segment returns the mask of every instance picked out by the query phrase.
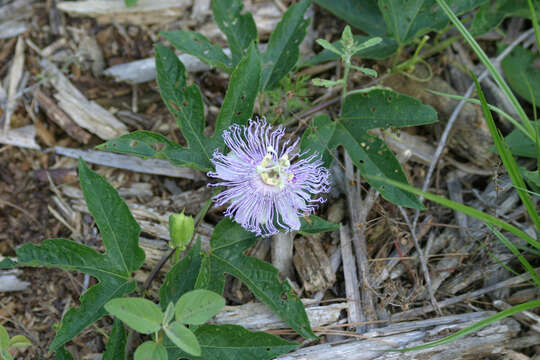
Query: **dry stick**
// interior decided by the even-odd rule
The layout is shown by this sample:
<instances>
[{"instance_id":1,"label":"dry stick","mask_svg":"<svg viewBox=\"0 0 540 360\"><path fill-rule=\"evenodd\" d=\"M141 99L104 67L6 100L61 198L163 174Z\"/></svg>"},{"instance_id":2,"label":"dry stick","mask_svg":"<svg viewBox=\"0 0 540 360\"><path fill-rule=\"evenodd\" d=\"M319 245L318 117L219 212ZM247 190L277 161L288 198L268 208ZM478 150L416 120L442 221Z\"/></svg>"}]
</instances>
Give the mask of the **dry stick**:
<instances>
[{"instance_id":1,"label":"dry stick","mask_svg":"<svg viewBox=\"0 0 540 360\"><path fill-rule=\"evenodd\" d=\"M502 288L519 284L528 280L531 278L528 272L524 274L510 278L501 282L464 294L438 302L440 308L446 307L466 300L481 296L489 292ZM434 308L431 304L423 307L413 309L392 315L390 321L397 322L424 314L434 310ZM536 272L540 271L540 267L535 269Z\"/></svg>"},{"instance_id":2,"label":"dry stick","mask_svg":"<svg viewBox=\"0 0 540 360\"><path fill-rule=\"evenodd\" d=\"M13 62L10 70L9 77L9 84L7 92L7 103L5 107L5 117L3 127L3 132L7 133L10 127L10 123L11 117L15 109L16 105L15 97L19 83L22 77L24 70L24 41L22 37L19 37L17 41Z\"/></svg>"},{"instance_id":3,"label":"dry stick","mask_svg":"<svg viewBox=\"0 0 540 360\"><path fill-rule=\"evenodd\" d=\"M356 266L352 254L352 245L350 233L348 227L342 224L340 227L340 243L342 256L344 279L345 277L345 289L347 298L348 310L348 323L354 323L363 324L365 319L362 314L360 303L360 296Z\"/></svg>"},{"instance_id":4,"label":"dry stick","mask_svg":"<svg viewBox=\"0 0 540 360\"><path fill-rule=\"evenodd\" d=\"M41 108L44 110L48 117L63 129L73 138L85 144L89 142L91 138L91 134L87 132L73 121L56 103L54 100L49 97L42 91L38 87L34 91L34 97Z\"/></svg>"},{"instance_id":5,"label":"dry stick","mask_svg":"<svg viewBox=\"0 0 540 360\"><path fill-rule=\"evenodd\" d=\"M348 205L351 219L352 237L352 241L354 245L354 251L356 258L358 277L360 281L361 295L361 306L363 310L362 318L351 321L357 321L372 320L376 313L374 295L372 291L371 277L369 275L369 266L365 233L365 221L374 203L378 196L376 189L372 187L362 201L359 187L355 187L350 182L346 182L346 186L348 194ZM346 178L354 179L354 167L351 159L347 152L345 155L345 172ZM357 327L358 332L365 332L366 326ZM348 254L342 253L344 264L346 255L352 257L352 253Z\"/></svg>"},{"instance_id":6,"label":"dry stick","mask_svg":"<svg viewBox=\"0 0 540 360\"><path fill-rule=\"evenodd\" d=\"M290 232L286 233L280 232L272 237L273 240L271 244L271 255L272 263L278 270L280 274L284 278L292 278L294 274L293 255L293 248L294 232Z\"/></svg>"},{"instance_id":7,"label":"dry stick","mask_svg":"<svg viewBox=\"0 0 540 360\"><path fill-rule=\"evenodd\" d=\"M432 306L436 309L437 313L442 316L442 312L437 302L432 285L428 267L427 266L427 262L419 242L416 232L411 230L413 229L410 220L402 206L399 206L399 209L407 224L410 230L415 246L416 247L424 276L428 292Z\"/></svg>"}]
</instances>

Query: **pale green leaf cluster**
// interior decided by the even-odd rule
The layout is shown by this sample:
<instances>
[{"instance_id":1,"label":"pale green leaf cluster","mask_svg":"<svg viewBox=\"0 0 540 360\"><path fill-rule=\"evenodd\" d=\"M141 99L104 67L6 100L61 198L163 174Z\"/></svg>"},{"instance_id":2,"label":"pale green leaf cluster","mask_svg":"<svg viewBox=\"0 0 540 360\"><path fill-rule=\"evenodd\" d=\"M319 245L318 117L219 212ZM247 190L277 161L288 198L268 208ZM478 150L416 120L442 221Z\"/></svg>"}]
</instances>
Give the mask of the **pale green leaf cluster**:
<instances>
[{"instance_id":1,"label":"pale green leaf cluster","mask_svg":"<svg viewBox=\"0 0 540 360\"><path fill-rule=\"evenodd\" d=\"M137 332L145 334L155 334L155 341L148 341L141 345L135 353L135 360L153 359L162 360L167 360L167 352L159 335L161 331L179 348L188 353L195 356L201 356L201 349L196 336L186 325L202 325L219 312L225 304L225 300L218 294L204 289L197 289L184 294L175 305L170 302L164 314L159 306L149 300L142 298L119 298L111 300L105 305L105 309Z\"/></svg>"},{"instance_id":2,"label":"pale green leaf cluster","mask_svg":"<svg viewBox=\"0 0 540 360\"><path fill-rule=\"evenodd\" d=\"M13 360L12 355L7 351L11 348L15 348L22 347L31 346L32 344L29 339L22 335L16 335L10 338L8 333L6 329L0 324L0 359L5 360Z\"/></svg>"}]
</instances>

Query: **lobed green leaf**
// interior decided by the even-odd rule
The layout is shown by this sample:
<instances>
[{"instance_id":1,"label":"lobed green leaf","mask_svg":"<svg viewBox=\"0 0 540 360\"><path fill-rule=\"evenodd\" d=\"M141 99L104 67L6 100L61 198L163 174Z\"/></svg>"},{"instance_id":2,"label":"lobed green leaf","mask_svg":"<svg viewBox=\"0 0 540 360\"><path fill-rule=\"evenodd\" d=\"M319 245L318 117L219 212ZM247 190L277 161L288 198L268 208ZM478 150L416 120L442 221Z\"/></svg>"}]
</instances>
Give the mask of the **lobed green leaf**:
<instances>
[{"instance_id":1,"label":"lobed green leaf","mask_svg":"<svg viewBox=\"0 0 540 360\"><path fill-rule=\"evenodd\" d=\"M301 218L301 227L299 231L300 233L309 234L314 234L324 232L334 231L339 229L339 225L328 221L316 216L310 216Z\"/></svg>"},{"instance_id":2,"label":"lobed green leaf","mask_svg":"<svg viewBox=\"0 0 540 360\"><path fill-rule=\"evenodd\" d=\"M106 345L106 349L103 355L102 360L110 360L125 359L126 345L127 340L126 336L126 332L122 321L116 318L114 321L112 330Z\"/></svg>"},{"instance_id":3,"label":"lobed green leaf","mask_svg":"<svg viewBox=\"0 0 540 360\"><path fill-rule=\"evenodd\" d=\"M376 1L366 0L344 0L340 1L330 0L313 0L316 4L324 8L354 27L371 35L383 36L387 33L387 29Z\"/></svg>"},{"instance_id":4,"label":"lobed green leaf","mask_svg":"<svg viewBox=\"0 0 540 360\"><path fill-rule=\"evenodd\" d=\"M516 46L501 62L501 66L511 88L518 94L532 104L540 104L540 69L537 68L536 62L538 58L537 54L520 46Z\"/></svg>"},{"instance_id":5,"label":"lobed green leaf","mask_svg":"<svg viewBox=\"0 0 540 360\"><path fill-rule=\"evenodd\" d=\"M246 124L251 117L253 112L253 107L259 90L261 79L261 64L260 55L254 43L247 49L247 54L242 60L232 74L230 79L228 88L216 121L216 130L213 137L214 143L223 147L222 132L233 124L237 124L242 125Z\"/></svg>"},{"instance_id":6,"label":"lobed green leaf","mask_svg":"<svg viewBox=\"0 0 540 360\"><path fill-rule=\"evenodd\" d=\"M267 48L262 57L262 83L261 89L271 89L293 68L298 60L299 54L299 47L305 36L309 20L304 17L306 11L310 4L310 0L302 0L290 6L284 14L282 18L272 33L268 42Z\"/></svg>"},{"instance_id":7,"label":"lobed green leaf","mask_svg":"<svg viewBox=\"0 0 540 360\"><path fill-rule=\"evenodd\" d=\"M373 127L398 126L406 126L413 123L428 123L436 120L436 114L434 110L412 98L386 90L374 90L364 94L354 94L347 98L358 99L359 105L353 104L348 105L341 118L334 122L326 115L317 116L305 133L301 142L301 149L311 148L323 154L323 158L327 166L332 162L331 150L341 145L346 149L352 160L369 184L377 189L384 198L396 204L408 207L423 209L422 205L414 195L395 187L389 186L371 177L376 176L382 176L400 182L407 182L406 176L395 156L381 139L368 134L367 130ZM392 101L397 97L397 101L409 106L408 110L422 117L411 120L407 115L403 121L403 114L399 107L395 107L388 103L388 96L392 96ZM371 107L365 108L368 103L365 99L372 99L379 108L372 111ZM376 115L377 111L385 116Z\"/></svg>"},{"instance_id":8,"label":"lobed green leaf","mask_svg":"<svg viewBox=\"0 0 540 360\"><path fill-rule=\"evenodd\" d=\"M63 346L56 350L56 354L55 359L58 360L74 360L73 355L67 350L66 350L64 346Z\"/></svg>"},{"instance_id":9,"label":"lobed green leaf","mask_svg":"<svg viewBox=\"0 0 540 360\"><path fill-rule=\"evenodd\" d=\"M176 48L184 52L192 55L198 57L201 61L228 73L232 72L234 68L232 60L227 56L219 46L213 44L203 35L196 32L180 30L161 32L160 35L164 37Z\"/></svg>"},{"instance_id":10,"label":"lobed green leaf","mask_svg":"<svg viewBox=\"0 0 540 360\"><path fill-rule=\"evenodd\" d=\"M369 129L379 128L404 127L422 125L433 123L437 121L437 112L431 106L425 105L415 98L389 90L381 89L376 89L368 92L352 94L346 97L342 107L341 119L343 124L354 134L358 134Z\"/></svg>"},{"instance_id":11,"label":"lobed green leaf","mask_svg":"<svg viewBox=\"0 0 540 360\"><path fill-rule=\"evenodd\" d=\"M180 299L182 295L195 288L197 277L201 267L202 258L201 253L201 244L199 239L182 259L175 264L167 273L164 281L161 286L159 293L161 308L164 312L170 302L174 304Z\"/></svg>"},{"instance_id":12,"label":"lobed green leaf","mask_svg":"<svg viewBox=\"0 0 540 360\"><path fill-rule=\"evenodd\" d=\"M206 324L199 327L194 331L200 345L201 353L200 357L194 357L187 353L182 351L171 344L166 345L170 359L184 358L202 360L231 359L270 360L293 350L298 347L298 344L290 342L273 335L263 332L251 332L240 326L232 325L210 325Z\"/></svg>"},{"instance_id":13,"label":"lobed green leaf","mask_svg":"<svg viewBox=\"0 0 540 360\"><path fill-rule=\"evenodd\" d=\"M249 48L247 54L238 65L232 74L228 89L216 122L216 130L212 138L204 135L205 123L203 102L199 88L195 85L188 86L186 82L186 70L182 63L170 49L161 45L156 45L156 64L158 84L160 88L162 98L174 118L188 144L187 148L183 147L169 140L162 135L144 131L137 131L109 141L96 148L103 150L134 155L144 158L153 157L165 159L177 166L189 167L208 172L213 166L210 160L214 151L225 146L221 133L233 123L245 124L251 116L261 77L261 67L259 54L254 45Z\"/></svg>"},{"instance_id":14,"label":"lobed green leaf","mask_svg":"<svg viewBox=\"0 0 540 360\"><path fill-rule=\"evenodd\" d=\"M211 251L204 257L202 267L196 287L203 288L222 294L224 289L225 279L224 275L228 273L242 281L253 293L258 299L264 302L284 321L302 336L309 338L317 338L311 329L303 304L293 291L288 283L279 281L278 270L268 263L245 255L245 250L252 246L255 241L254 235L246 231L238 224L234 223L229 219L224 219L217 224L211 239Z\"/></svg>"},{"instance_id":15,"label":"lobed green leaf","mask_svg":"<svg viewBox=\"0 0 540 360\"><path fill-rule=\"evenodd\" d=\"M83 294L80 299L80 306L69 309L62 320L61 325L50 347L54 350L59 348L91 324L106 314L104 306L111 299L122 296L133 291L136 284L130 277L132 272L138 269L144 261L144 252L138 245L140 227L133 218L127 206L120 197L114 188L110 185L99 175L89 169L83 161L79 159L79 174L84 196L89 210L93 216L99 229L107 251L103 255L91 248L66 239L52 239L44 241L42 245L26 244L20 247L17 251L20 266L38 266L57 267L69 270L77 270L97 278L99 282Z\"/></svg>"},{"instance_id":16,"label":"lobed green leaf","mask_svg":"<svg viewBox=\"0 0 540 360\"><path fill-rule=\"evenodd\" d=\"M232 63L235 67L246 53L246 51L253 42L257 41L257 29L253 18L250 12L242 13L243 5L241 0L213 0L211 4L214 17L217 25L226 36L232 55Z\"/></svg>"},{"instance_id":17,"label":"lobed green leaf","mask_svg":"<svg viewBox=\"0 0 540 360\"><path fill-rule=\"evenodd\" d=\"M442 29L450 22L442 9L437 5L435 0L379 0L378 4L386 25L393 35L394 38L400 46L408 44L417 38L431 31L436 31ZM485 2L485 0L449 0L448 3L457 15L471 10Z\"/></svg>"}]
</instances>

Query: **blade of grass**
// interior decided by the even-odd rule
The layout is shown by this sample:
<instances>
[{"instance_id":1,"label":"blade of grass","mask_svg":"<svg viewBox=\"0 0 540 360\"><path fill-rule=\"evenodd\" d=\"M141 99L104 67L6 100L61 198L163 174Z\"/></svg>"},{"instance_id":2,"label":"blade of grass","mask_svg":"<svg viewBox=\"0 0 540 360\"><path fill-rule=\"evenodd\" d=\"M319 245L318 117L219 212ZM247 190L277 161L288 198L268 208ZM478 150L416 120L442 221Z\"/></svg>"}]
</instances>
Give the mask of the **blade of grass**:
<instances>
[{"instance_id":1,"label":"blade of grass","mask_svg":"<svg viewBox=\"0 0 540 360\"><path fill-rule=\"evenodd\" d=\"M516 256L523 266L531 276L531 278L536 282L536 286L540 288L540 276L537 275L534 268L520 252L514 244L496 228L489 224L486 224L491 230L507 248L511 251L514 256Z\"/></svg>"},{"instance_id":2,"label":"blade of grass","mask_svg":"<svg viewBox=\"0 0 540 360\"><path fill-rule=\"evenodd\" d=\"M520 275L517 271L513 270L510 266L506 264L492 251L488 248L486 244L479 242L479 243L482 247L488 254L491 258L493 258L495 262L508 271L516 276Z\"/></svg>"},{"instance_id":3,"label":"blade of grass","mask_svg":"<svg viewBox=\"0 0 540 360\"><path fill-rule=\"evenodd\" d=\"M534 93L532 89L531 85L527 78L522 74L525 78L524 80L527 86L529 93L529 95L532 101L533 114L533 118L536 123L537 119L537 110L536 106ZM531 139L535 142L537 153L537 171L540 171L540 144L538 135L538 131L535 131L535 139ZM539 39L536 33L538 26L536 26L535 29L535 35L538 43ZM536 17L535 20L536 22Z\"/></svg>"},{"instance_id":4,"label":"blade of grass","mask_svg":"<svg viewBox=\"0 0 540 360\"><path fill-rule=\"evenodd\" d=\"M444 0L436 0L439 5L474 51L501 89L505 94L514 107L527 131L532 137L534 133L534 129L527 116L523 108L502 76L496 69L483 50L464 26Z\"/></svg>"},{"instance_id":5,"label":"blade of grass","mask_svg":"<svg viewBox=\"0 0 540 360\"><path fill-rule=\"evenodd\" d=\"M538 256L540 257L540 251L534 249L526 246L524 245L515 244L516 248L525 252L527 252L533 255Z\"/></svg>"},{"instance_id":6,"label":"blade of grass","mask_svg":"<svg viewBox=\"0 0 540 360\"><path fill-rule=\"evenodd\" d=\"M404 352L427 349L436 346L445 344L467 335L493 323L520 312L540 307L540 300L534 300L521 304L517 305L502 311L478 322L449 336L439 340L422 345L404 349L394 350L392 351Z\"/></svg>"},{"instance_id":7,"label":"blade of grass","mask_svg":"<svg viewBox=\"0 0 540 360\"><path fill-rule=\"evenodd\" d=\"M481 103L483 113L489 129L499 154L515 188L537 230L540 230L540 217L538 214L534 204L526 191L519 190L526 187L525 183L522 177L518 166L502 136L497 128L495 124L484 95L479 83L475 75L471 74L475 82L479 99Z\"/></svg>"}]
</instances>

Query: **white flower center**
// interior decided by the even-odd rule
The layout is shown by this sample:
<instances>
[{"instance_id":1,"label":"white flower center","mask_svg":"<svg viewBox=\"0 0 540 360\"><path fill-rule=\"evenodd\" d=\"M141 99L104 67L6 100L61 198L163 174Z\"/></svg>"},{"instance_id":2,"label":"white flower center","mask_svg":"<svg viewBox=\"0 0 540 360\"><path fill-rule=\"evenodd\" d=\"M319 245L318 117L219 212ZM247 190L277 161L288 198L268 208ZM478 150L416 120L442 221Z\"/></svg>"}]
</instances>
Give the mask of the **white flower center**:
<instances>
[{"instance_id":1,"label":"white flower center","mask_svg":"<svg viewBox=\"0 0 540 360\"><path fill-rule=\"evenodd\" d=\"M259 175L264 183L272 186L276 186L283 189L286 184L295 176L287 170L290 168L290 162L287 153L275 162L274 158L278 155L272 146L267 146L267 153L261 162L256 168Z\"/></svg>"}]
</instances>

